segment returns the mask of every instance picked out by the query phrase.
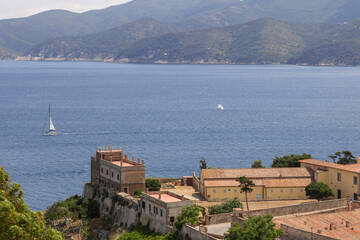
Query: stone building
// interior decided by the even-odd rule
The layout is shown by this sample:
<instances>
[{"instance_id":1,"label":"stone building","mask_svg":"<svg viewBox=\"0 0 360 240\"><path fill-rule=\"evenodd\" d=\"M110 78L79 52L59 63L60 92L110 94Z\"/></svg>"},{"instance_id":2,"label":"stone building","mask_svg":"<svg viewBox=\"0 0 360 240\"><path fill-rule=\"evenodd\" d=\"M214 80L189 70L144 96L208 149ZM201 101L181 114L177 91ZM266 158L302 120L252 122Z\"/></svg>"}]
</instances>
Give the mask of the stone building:
<instances>
[{"instance_id":1,"label":"stone building","mask_svg":"<svg viewBox=\"0 0 360 240\"><path fill-rule=\"evenodd\" d=\"M150 228L161 234L165 234L170 231L176 218L181 212L183 207L193 205L194 201L187 198L168 191L160 191L156 192L142 193L141 198L140 204L142 213L141 216L141 224L146 225L149 221L150 225Z\"/></svg>"},{"instance_id":2,"label":"stone building","mask_svg":"<svg viewBox=\"0 0 360 240\"><path fill-rule=\"evenodd\" d=\"M360 186L359 182L360 176L360 160L358 157L357 163L346 165L328 162L312 159L299 160L301 167L305 167L312 170L311 171L316 182L322 182L328 185L332 190L336 198L344 198L349 197L357 200L360 193Z\"/></svg>"},{"instance_id":3,"label":"stone building","mask_svg":"<svg viewBox=\"0 0 360 240\"><path fill-rule=\"evenodd\" d=\"M136 161L134 157L131 159L129 159L127 154L125 154L122 148L113 149L112 147L105 147L104 149L100 148L97 148L95 156L91 156L91 183L103 186L110 190L118 192L123 192L133 194L135 190L142 189L144 192L145 188L145 169L144 160L137 159Z\"/></svg>"},{"instance_id":4,"label":"stone building","mask_svg":"<svg viewBox=\"0 0 360 240\"><path fill-rule=\"evenodd\" d=\"M241 191L240 183L235 180L242 176L245 176L254 182L255 185L252 192L248 194L248 200L284 200L307 199L305 187L313 181L312 175L310 170L304 167L302 168L269 168L217 169L203 169L200 174L200 177L198 181L199 190L203 197L208 201L221 201L238 197L241 201L245 201L245 193Z\"/></svg>"}]
</instances>

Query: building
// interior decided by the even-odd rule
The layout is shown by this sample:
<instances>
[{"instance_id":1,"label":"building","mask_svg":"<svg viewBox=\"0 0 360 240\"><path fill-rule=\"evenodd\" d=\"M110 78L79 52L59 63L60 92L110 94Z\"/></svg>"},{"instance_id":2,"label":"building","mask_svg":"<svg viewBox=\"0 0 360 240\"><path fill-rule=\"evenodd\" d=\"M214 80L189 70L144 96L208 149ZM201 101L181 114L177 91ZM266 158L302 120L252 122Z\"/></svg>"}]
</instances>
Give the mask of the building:
<instances>
[{"instance_id":1,"label":"building","mask_svg":"<svg viewBox=\"0 0 360 240\"><path fill-rule=\"evenodd\" d=\"M105 187L110 190L118 192L123 192L133 194L135 190L141 189L141 190L145 191L145 169L144 160L140 161L138 158L136 162L134 157L130 160L127 154L124 154L123 150L119 146L116 150L110 147L106 147L103 149L98 147L96 151L96 156L91 156L91 183L100 185Z\"/></svg>"},{"instance_id":2,"label":"building","mask_svg":"<svg viewBox=\"0 0 360 240\"><path fill-rule=\"evenodd\" d=\"M245 201L245 194L241 190L240 183L235 180L244 175L255 183L252 193L248 193L248 200L282 200L303 199L307 199L305 191L305 187L313 181L312 175L310 170L306 168L253 168L247 169L243 169L204 169L200 172L199 185L199 190L203 197L208 201L221 201L238 197L241 201Z\"/></svg>"},{"instance_id":3,"label":"building","mask_svg":"<svg viewBox=\"0 0 360 240\"><path fill-rule=\"evenodd\" d=\"M360 186L359 182L360 176L360 160L358 157L357 163L353 164L345 165L327 162L319 160L311 159L300 160L301 167L305 167L311 170L313 175L316 182L322 182L328 185L332 190L336 198L342 198L349 197L357 200L360 193Z\"/></svg>"},{"instance_id":4,"label":"building","mask_svg":"<svg viewBox=\"0 0 360 240\"><path fill-rule=\"evenodd\" d=\"M157 232L164 234L168 233L173 225L176 218L181 212L183 207L193 205L194 201L187 198L168 191L160 191L158 192L154 192L142 193L140 205L141 205L141 221L143 225L150 224L150 229L153 229Z\"/></svg>"}]
</instances>

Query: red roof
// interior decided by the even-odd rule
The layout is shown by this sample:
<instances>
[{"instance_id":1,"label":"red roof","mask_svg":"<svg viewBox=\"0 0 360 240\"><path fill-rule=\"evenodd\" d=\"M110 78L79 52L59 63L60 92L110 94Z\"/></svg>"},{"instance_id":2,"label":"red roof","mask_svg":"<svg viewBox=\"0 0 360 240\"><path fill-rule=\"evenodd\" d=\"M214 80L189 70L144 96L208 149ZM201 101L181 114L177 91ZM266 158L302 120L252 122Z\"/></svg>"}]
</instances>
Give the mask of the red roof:
<instances>
[{"instance_id":1,"label":"red roof","mask_svg":"<svg viewBox=\"0 0 360 240\"><path fill-rule=\"evenodd\" d=\"M355 164L344 165L335 163L328 162L320 160L312 159L306 159L302 160L299 160L300 163L304 163L313 165L317 166L321 166L323 167L337 169L352 172L356 173L360 173L360 164L355 163Z\"/></svg>"}]
</instances>

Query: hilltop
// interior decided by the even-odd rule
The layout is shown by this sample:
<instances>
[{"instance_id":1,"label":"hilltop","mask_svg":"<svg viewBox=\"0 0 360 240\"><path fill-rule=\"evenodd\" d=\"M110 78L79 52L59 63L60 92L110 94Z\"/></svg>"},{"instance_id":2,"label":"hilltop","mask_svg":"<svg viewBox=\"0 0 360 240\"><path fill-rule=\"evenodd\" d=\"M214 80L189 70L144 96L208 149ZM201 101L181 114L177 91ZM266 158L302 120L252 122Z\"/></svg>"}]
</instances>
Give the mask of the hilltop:
<instances>
[{"instance_id":1,"label":"hilltop","mask_svg":"<svg viewBox=\"0 0 360 240\"><path fill-rule=\"evenodd\" d=\"M169 24L161 23L153 19L146 18L108 31L77 37L58 38L46 41L35 46L26 55L33 60L89 60L119 62L146 63L220 63L243 64L276 64L280 63L322 65L356 65L360 64L359 52L360 38L359 26L360 20L355 20L345 24L332 23L314 24L302 24L265 18L238 25L197 30L193 31L181 32L179 25L173 23Z\"/></svg>"},{"instance_id":2,"label":"hilltop","mask_svg":"<svg viewBox=\"0 0 360 240\"><path fill-rule=\"evenodd\" d=\"M341 23L355 19L360 11L360 3L355 0L334 1L330 0L270 0L266 1L260 0L184 0L180 1L166 0L134 0L125 4L110 7L105 9L89 11L81 14L62 10L53 10L40 13L30 17L4 20L0 20L0 47L8 49L19 55L41 42L51 38L70 36L77 36L106 31L148 16L160 22L176 24L176 30L190 31L214 27L223 27L247 22L266 17L300 23L331 23L336 22ZM1 50L0 57L10 57Z\"/></svg>"}]
</instances>

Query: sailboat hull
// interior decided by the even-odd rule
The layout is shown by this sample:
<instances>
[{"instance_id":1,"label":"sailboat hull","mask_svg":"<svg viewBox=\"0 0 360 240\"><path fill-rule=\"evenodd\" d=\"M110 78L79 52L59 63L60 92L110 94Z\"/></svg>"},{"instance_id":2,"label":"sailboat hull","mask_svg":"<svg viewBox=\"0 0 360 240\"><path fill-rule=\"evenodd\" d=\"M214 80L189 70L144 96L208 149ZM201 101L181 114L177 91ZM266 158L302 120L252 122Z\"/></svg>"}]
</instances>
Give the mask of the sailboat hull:
<instances>
[{"instance_id":1,"label":"sailboat hull","mask_svg":"<svg viewBox=\"0 0 360 240\"><path fill-rule=\"evenodd\" d=\"M61 132L55 131L47 131L49 132L45 132L44 131L43 136L54 136L61 135Z\"/></svg>"}]
</instances>

